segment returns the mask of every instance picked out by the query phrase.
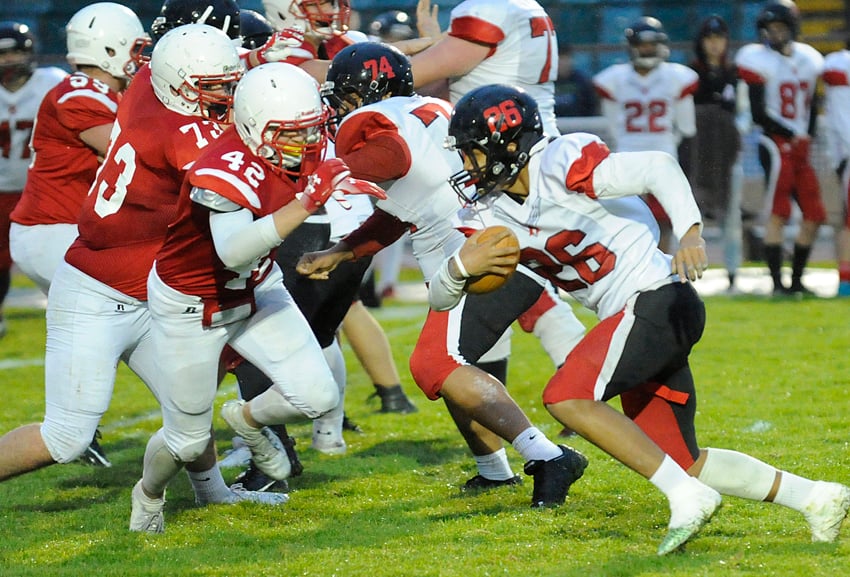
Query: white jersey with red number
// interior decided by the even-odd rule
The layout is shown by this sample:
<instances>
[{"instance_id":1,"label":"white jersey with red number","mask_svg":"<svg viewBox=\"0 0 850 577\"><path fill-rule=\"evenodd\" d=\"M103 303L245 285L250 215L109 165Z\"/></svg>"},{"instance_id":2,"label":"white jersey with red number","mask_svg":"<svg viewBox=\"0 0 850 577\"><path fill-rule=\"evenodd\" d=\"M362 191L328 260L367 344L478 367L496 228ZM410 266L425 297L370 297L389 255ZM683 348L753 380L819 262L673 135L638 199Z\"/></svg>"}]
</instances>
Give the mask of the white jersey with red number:
<instances>
[{"instance_id":1,"label":"white jersey with red number","mask_svg":"<svg viewBox=\"0 0 850 577\"><path fill-rule=\"evenodd\" d=\"M261 159L249 151L234 128L230 128L197 159L187 177L180 194L176 218L169 228L164 242L156 257L156 272L159 278L170 287L184 294L214 300L223 307L253 297L254 288L266 277L272 267L272 250L249 266L236 270L227 268L218 256L212 239L209 220L210 210L190 199L190 192L195 187L212 191L221 196L252 212L256 219L270 214L293 200L298 189L292 181L271 171Z\"/></svg>"},{"instance_id":2,"label":"white jersey with red number","mask_svg":"<svg viewBox=\"0 0 850 577\"><path fill-rule=\"evenodd\" d=\"M28 81L15 92L10 92L0 84L0 192L19 192L23 190L27 175L27 169L31 161L31 153L29 145L38 110L44 96L66 76L67 72L55 67L36 68Z\"/></svg>"},{"instance_id":3,"label":"white jersey with red number","mask_svg":"<svg viewBox=\"0 0 850 577\"><path fill-rule=\"evenodd\" d=\"M836 165L845 159L850 158L850 50L845 49L828 54L825 58L823 77L826 87L825 94L826 98L825 103L826 124L832 151L832 155Z\"/></svg>"},{"instance_id":4,"label":"white jersey with red number","mask_svg":"<svg viewBox=\"0 0 850 577\"><path fill-rule=\"evenodd\" d=\"M616 142L616 151L638 151L655 150L667 152L676 158L678 144L682 137L692 137L696 131L695 115L692 95L697 88L699 79L697 73L688 67L677 63L663 62L645 75L639 74L631 63L615 64L599 72L593 79L594 86L602 99L603 112L607 118Z\"/></svg>"},{"instance_id":5,"label":"white jersey with red number","mask_svg":"<svg viewBox=\"0 0 850 577\"><path fill-rule=\"evenodd\" d=\"M808 44L792 42L790 56L785 56L779 52L761 44L749 44L739 49L735 59L739 72L739 76L749 85L757 84L764 85L766 112L771 119L790 130L796 135L808 135L811 109L811 101L815 92L817 80L823 70L823 57L818 51Z\"/></svg>"},{"instance_id":6,"label":"white jersey with red number","mask_svg":"<svg viewBox=\"0 0 850 577\"><path fill-rule=\"evenodd\" d=\"M148 273L165 236L168 225L175 218L177 201L184 176L202 150L220 137L224 129L216 123L193 116L186 116L165 108L153 92L149 66L144 66L138 72L121 100L110 140L109 150L81 210L79 222L79 237L66 253L67 262L92 277L125 294L146 301Z\"/></svg>"},{"instance_id":7,"label":"white jersey with red number","mask_svg":"<svg viewBox=\"0 0 850 577\"><path fill-rule=\"evenodd\" d=\"M12 221L24 225L53 224L59 223L76 224L81 206L95 177L99 164L96 152L80 139L80 133L97 126L110 125L114 122L120 95L104 83L77 71L63 80L45 96L40 107L32 139L33 161L30 167L22 197L12 214Z\"/></svg>"},{"instance_id":8,"label":"white jersey with red number","mask_svg":"<svg viewBox=\"0 0 850 577\"><path fill-rule=\"evenodd\" d=\"M605 144L593 134L573 133L552 141L540 152L533 155L529 164L530 193L522 205L504 194L488 195L458 213L458 227L478 229L497 224L507 225L517 234L522 251L521 262L568 292L602 319L621 311L631 296L640 291L668 282L671 275L671 257L658 250L650 212L637 195L643 192L647 182L641 177L640 153L611 154ZM670 190L662 196L677 234L702 220L692 195ZM617 167L607 171L605 184L594 182L594 171L604 162L617 163Z\"/></svg>"},{"instance_id":9,"label":"white jersey with red number","mask_svg":"<svg viewBox=\"0 0 850 577\"><path fill-rule=\"evenodd\" d=\"M446 257L454 252L463 242L463 237L453 230L452 218L459 208L459 199L446 179L463 168L459 153L445 149L443 144L448 131L448 122L452 108L448 102L436 98L421 96L395 97L358 109L346 116L338 130L335 143L337 155L349 162L350 155L366 145L366 150L371 150L373 164L396 177L387 189L387 199L378 201L377 207L403 221L412 224L410 237L413 252L427 281ZM361 157L358 162L350 161L355 176L380 180L384 177L357 173L357 166L365 160Z\"/></svg>"},{"instance_id":10,"label":"white jersey with red number","mask_svg":"<svg viewBox=\"0 0 850 577\"><path fill-rule=\"evenodd\" d=\"M538 103L544 130L549 135L559 135L554 112L554 83L558 69L558 44L554 26L546 11L534 0L467 0L452 9L448 35L490 47L490 53L482 62L466 74L456 79L450 79L450 99L454 104L466 93L480 86L497 83L519 86L527 91Z\"/></svg>"}]
</instances>

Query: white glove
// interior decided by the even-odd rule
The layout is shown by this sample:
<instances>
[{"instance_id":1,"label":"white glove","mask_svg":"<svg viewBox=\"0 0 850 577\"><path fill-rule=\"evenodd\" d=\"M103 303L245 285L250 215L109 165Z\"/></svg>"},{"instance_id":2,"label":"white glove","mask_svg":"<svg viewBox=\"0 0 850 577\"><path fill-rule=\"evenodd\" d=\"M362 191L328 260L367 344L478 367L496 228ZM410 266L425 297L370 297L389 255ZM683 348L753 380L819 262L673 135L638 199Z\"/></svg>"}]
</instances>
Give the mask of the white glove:
<instances>
[{"instance_id":1,"label":"white glove","mask_svg":"<svg viewBox=\"0 0 850 577\"><path fill-rule=\"evenodd\" d=\"M290 28L274 33L264 45L256 50L256 58L261 65L270 62L283 62L298 66L304 62L315 58L314 54L304 46L305 42L303 33L300 29Z\"/></svg>"}]
</instances>

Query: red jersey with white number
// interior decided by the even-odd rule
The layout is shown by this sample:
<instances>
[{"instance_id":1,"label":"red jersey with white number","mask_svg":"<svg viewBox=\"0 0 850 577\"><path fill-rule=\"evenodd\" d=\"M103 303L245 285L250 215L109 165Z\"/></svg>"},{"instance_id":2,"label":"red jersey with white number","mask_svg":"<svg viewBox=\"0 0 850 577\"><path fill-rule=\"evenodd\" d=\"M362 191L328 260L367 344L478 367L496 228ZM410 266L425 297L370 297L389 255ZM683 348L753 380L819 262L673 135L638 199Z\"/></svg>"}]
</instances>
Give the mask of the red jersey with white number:
<instances>
[{"instance_id":1,"label":"red jersey with white number","mask_svg":"<svg viewBox=\"0 0 850 577\"><path fill-rule=\"evenodd\" d=\"M375 206L410 225L412 249L427 282L445 258L454 252L465 240L452 227L452 217L459 207L459 200L448 181L448 177L462 169L463 165L458 153L444 148L452 106L444 100L422 96L390 98L361 108L347 115L339 127L335 138L336 155L345 161L355 177L378 182L388 182L387 199L379 200Z\"/></svg>"},{"instance_id":2,"label":"red jersey with white number","mask_svg":"<svg viewBox=\"0 0 850 577\"><path fill-rule=\"evenodd\" d=\"M88 275L130 296L143 300L147 298L146 282L155 254L162 244L168 225L175 218L178 195L185 175L202 150L221 135L223 128L217 124L194 116L185 116L164 107L153 93L149 67L144 65L135 76L120 103L110 140L109 150L81 210L79 222L79 237L66 253L66 261Z\"/></svg>"},{"instance_id":3,"label":"red jersey with white number","mask_svg":"<svg viewBox=\"0 0 850 577\"><path fill-rule=\"evenodd\" d=\"M765 108L769 117L795 134L802 136L808 134L811 110L811 101L816 89L817 78L821 75L823 68L823 56L809 44L791 42L791 56L786 56L762 44L749 44L739 49L735 59L739 72L739 76L748 84L764 84L765 94Z\"/></svg>"},{"instance_id":4,"label":"red jersey with white number","mask_svg":"<svg viewBox=\"0 0 850 577\"><path fill-rule=\"evenodd\" d=\"M616 151L638 151L655 150L667 152L676 158L678 144L682 137L692 137L696 131L695 116L692 96L698 86L699 78L696 72L688 67L677 63L663 62L645 75L639 74L631 63L615 64L599 72L593 79L594 86L602 99L603 111L609 122L616 144Z\"/></svg>"},{"instance_id":5,"label":"red jersey with white number","mask_svg":"<svg viewBox=\"0 0 850 577\"><path fill-rule=\"evenodd\" d=\"M610 154L606 145L593 134L573 133L551 141L541 152L532 155L529 165L530 193L522 204L503 194L488 195L458 213L459 227L476 230L498 224L509 226L517 235L521 248L521 262L542 276L548 278L602 318L620 312L634 293L668 282L671 272L671 257L658 250L652 215L637 195L645 191L648 176L640 153ZM678 233L701 221L698 209L692 195L678 190L659 190L652 190L664 203ZM603 163L616 163L612 169L605 172L606 182L596 182L594 171ZM682 175L681 186L688 186Z\"/></svg>"},{"instance_id":6,"label":"red jersey with white number","mask_svg":"<svg viewBox=\"0 0 850 577\"><path fill-rule=\"evenodd\" d=\"M161 280L179 292L217 301L222 307L251 297L255 286L261 282L271 269L273 250L239 270L227 268L217 256L209 225L210 209L191 200L190 193L194 187L211 191L251 211L256 219L270 214L292 201L299 190L293 181L272 171L244 145L235 129L231 128L199 157L189 173L181 191L175 220L169 227L166 239L156 258L156 271Z\"/></svg>"},{"instance_id":7,"label":"red jersey with white number","mask_svg":"<svg viewBox=\"0 0 850 577\"><path fill-rule=\"evenodd\" d=\"M96 152L80 139L80 133L95 127L113 124L120 95L104 83L80 72L68 76L48 93L43 100L38 114L31 145L35 155L29 170L22 197L11 216L11 221L24 225L67 223L72 224L77 222L81 206L95 177L99 164Z\"/></svg>"},{"instance_id":8,"label":"red jersey with white number","mask_svg":"<svg viewBox=\"0 0 850 577\"><path fill-rule=\"evenodd\" d=\"M555 27L544 9L535 0L504 0L498 3L491 0L466 0L452 10L448 34L461 39L488 46L490 51L487 57L478 65L466 74L450 80L450 99L454 104L466 93L480 86L496 83L508 84L523 88L537 101L545 133L552 135L558 134L554 109L554 83L558 69L558 46Z\"/></svg>"},{"instance_id":9,"label":"red jersey with white number","mask_svg":"<svg viewBox=\"0 0 850 577\"><path fill-rule=\"evenodd\" d=\"M31 161L31 152L29 145L38 110L44 96L68 74L57 67L42 67L35 70L27 82L20 88L12 93L0 84L0 193L7 192L18 193L23 190L27 176L27 169Z\"/></svg>"},{"instance_id":10,"label":"red jersey with white number","mask_svg":"<svg viewBox=\"0 0 850 577\"><path fill-rule=\"evenodd\" d=\"M844 49L829 54L825 57L823 79L826 86L825 94L826 98L825 105L826 123L829 133L833 159L837 165L843 159L850 158L850 50Z\"/></svg>"}]
</instances>

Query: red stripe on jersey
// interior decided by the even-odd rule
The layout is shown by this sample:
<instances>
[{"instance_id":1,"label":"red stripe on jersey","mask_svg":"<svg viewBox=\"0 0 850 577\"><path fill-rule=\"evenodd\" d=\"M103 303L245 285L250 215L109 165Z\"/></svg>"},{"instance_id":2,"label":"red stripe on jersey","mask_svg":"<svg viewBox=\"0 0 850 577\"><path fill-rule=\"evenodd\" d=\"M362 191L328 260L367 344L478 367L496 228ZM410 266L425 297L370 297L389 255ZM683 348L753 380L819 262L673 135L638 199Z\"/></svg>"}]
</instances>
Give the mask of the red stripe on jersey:
<instances>
[{"instance_id":1,"label":"red stripe on jersey","mask_svg":"<svg viewBox=\"0 0 850 577\"><path fill-rule=\"evenodd\" d=\"M399 135L397 126L385 116L376 112L367 112L352 116L343 122L340 126L335 139L335 150L337 156L345 161L354 177L375 182L383 182L403 177L410 170L412 158L407 142Z\"/></svg>"},{"instance_id":2,"label":"red stripe on jersey","mask_svg":"<svg viewBox=\"0 0 850 577\"><path fill-rule=\"evenodd\" d=\"M465 237L469 237L474 233L478 230L477 229L469 227L459 227L458 230L462 233L463 233Z\"/></svg>"},{"instance_id":3,"label":"red stripe on jersey","mask_svg":"<svg viewBox=\"0 0 850 577\"><path fill-rule=\"evenodd\" d=\"M600 97L605 99L614 101L615 100L614 96L601 86L594 84L595 90Z\"/></svg>"},{"instance_id":4,"label":"red stripe on jersey","mask_svg":"<svg viewBox=\"0 0 850 577\"><path fill-rule=\"evenodd\" d=\"M754 71L739 67L738 70L739 77L743 80L748 84L765 84L765 79L761 75Z\"/></svg>"},{"instance_id":5,"label":"red stripe on jersey","mask_svg":"<svg viewBox=\"0 0 850 577\"><path fill-rule=\"evenodd\" d=\"M584 146L580 157L572 163L566 176L565 183L568 190L582 193L592 198L597 198L593 186L593 171L603 160L609 156L610 152L609 148L603 143L595 141Z\"/></svg>"},{"instance_id":6,"label":"red stripe on jersey","mask_svg":"<svg viewBox=\"0 0 850 577\"><path fill-rule=\"evenodd\" d=\"M536 302L528 309L519 316L517 320L520 326L525 332L532 333L535 326L540 317L557 305L548 291L544 290Z\"/></svg>"},{"instance_id":7,"label":"red stripe on jersey","mask_svg":"<svg viewBox=\"0 0 850 577\"><path fill-rule=\"evenodd\" d=\"M500 42L504 40L505 34L499 27L478 18L471 16L464 16L452 20L449 35L455 37L471 42L486 45L491 47L491 53Z\"/></svg>"},{"instance_id":8,"label":"red stripe on jersey","mask_svg":"<svg viewBox=\"0 0 850 577\"><path fill-rule=\"evenodd\" d=\"M681 99L686 97L695 93L698 88L699 84L699 80L696 80L691 84L685 87L681 92L679 98Z\"/></svg>"},{"instance_id":9,"label":"red stripe on jersey","mask_svg":"<svg viewBox=\"0 0 850 577\"><path fill-rule=\"evenodd\" d=\"M826 70L823 75L824 82L828 85L833 86L845 86L849 84L848 80L848 76L845 71L833 70Z\"/></svg>"}]
</instances>

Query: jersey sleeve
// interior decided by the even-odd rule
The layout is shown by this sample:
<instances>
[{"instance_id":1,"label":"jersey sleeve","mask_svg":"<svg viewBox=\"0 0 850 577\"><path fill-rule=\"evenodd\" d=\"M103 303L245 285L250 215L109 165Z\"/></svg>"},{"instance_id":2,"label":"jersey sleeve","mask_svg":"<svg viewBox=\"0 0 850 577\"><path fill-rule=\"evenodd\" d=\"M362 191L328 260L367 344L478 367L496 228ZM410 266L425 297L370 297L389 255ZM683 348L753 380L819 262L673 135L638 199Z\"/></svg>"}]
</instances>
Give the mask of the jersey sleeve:
<instances>
[{"instance_id":1,"label":"jersey sleeve","mask_svg":"<svg viewBox=\"0 0 850 577\"><path fill-rule=\"evenodd\" d=\"M345 161L354 177L375 182L384 182L400 178L410 171L412 159L410 150L406 142L399 133L398 128L388 117L377 112L365 111L351 115L341 124L336 135L335 144L336 155Z\"/></svg>"},{"instance_id":2,"label":"jersey sleeve","mask_svg":"<svg viewBox=\"0 0 850 577\"><path fill-rule=\"evenodd\" d=\"M470 2L464 2L452 11L448 35L467 41L488 46L494 49L506 36L501 24L505 14L504 8L493 2L482 2L474 0Z\"/></svg>"},{"instance_id":3,"label":"jersey sleeve","mask_svg":"<svg viewBox=\"0 0 850 577\"><path fill-rule=\"evenodd\" d=\"M741 48L736 55L735 62L738 69L738 76L749 85L762 85L766 83L766 78L761 68L759 55L761 50L761 46L751 44Z\"/></svg>"},{"instance_id":4,"label":"jersey sleeve","mask_svg":"<svg viewBox=\"0 0 850 577\"><path fill-rule=\"evenodd\" d=\"M561 137L550 143L545 152L546 158L542 161L551 165L546 170L558 175L562 180L567 190L587 195L592 198L597 198L594 186L594 169L611 153L606 144L597 136L586 133L573 133L566 136Z\"/></svg>"},{"instance_id":5,"label":"jersey sleeve","mask_svg":"<svg viewBox=\"0 0 850 577\"><path fill-rule=\"evenodd\" d=\"M370 217L359 227L344 237L344 241L352 251L356 258L373 255L398 240L411 225L402 221L377 207Z\"/></svg>"},{"instance_id":6,"label":"jersey sleeve","mask_svg":"<svg viewBox=\"0 0 850 577\"><path fill-rule=\"evenodd\" d=\"M595 75L592 79L593 86L598 95L605 100L612 101L616 101L616 80L619 68L615 65L604 69Z\"/></svg>"},{"instance_id":7,"label":"jersey sleeve","mask_svg":"<svg viewBox=\"0 0 850 577\"><path fill-rule=\"evenodd\" d=\"M94 127L114 123L118 104L118 94L112 93L106 94L88 87L83 89L73 90L65 93L57 100L57 118L62 125L75 132L79 133Z\"/></svg>"}]
</instances>

